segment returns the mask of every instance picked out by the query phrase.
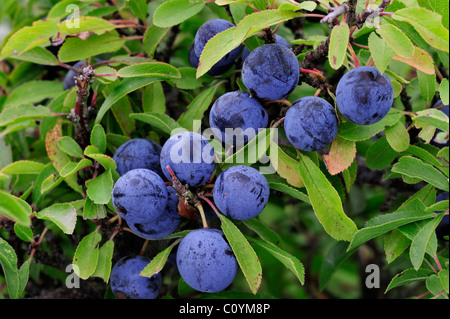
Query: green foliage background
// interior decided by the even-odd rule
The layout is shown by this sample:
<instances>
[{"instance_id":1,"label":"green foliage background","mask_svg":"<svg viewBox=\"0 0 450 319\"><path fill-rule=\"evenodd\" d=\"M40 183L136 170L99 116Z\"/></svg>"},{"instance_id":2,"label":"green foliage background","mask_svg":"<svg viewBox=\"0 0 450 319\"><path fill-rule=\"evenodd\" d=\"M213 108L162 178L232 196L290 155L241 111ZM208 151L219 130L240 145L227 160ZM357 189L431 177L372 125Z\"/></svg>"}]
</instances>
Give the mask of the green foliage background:
<instances>
[{"instance_id":1,"label":"green foliage background","mask_svg":"<svg viewBox=\"0 0 450 319\"><path fill-rule=\"evenodd\" d=\"M108 286L109 275L114 262L125 255L143 253L155 259L144 272L148 275L160 270L165 282L159 298L414 298L448 298L448 240L437 240L434 230L443 214L437 215L436 211L448 213L448 200L435 205L436 194L448 191L449 147L438 148L429 144L437 128L445 131L437 137L447 141L449 118L431 107L439 100L448 106L449 30L448 1L392 0L383 12L390 12L370 22L360 20L366 10L366 1L347 1L351 11L330 24L318 22L327 14L328 1L248 0L188 1L62 0L7 0L0 3L1 48L0 57L0 262L0 298L58 297L77 298L114 298ZM302 73L300 86L287 98L289 104L301 97L318 94L334 105L334 93L339 78L356 63L352 51L361 65L371 64L387 74L393 83L395 99L391 112L379 123L363 127L347 121L341 116L338 136L328 150L309 153L297 151L287 143L267 144L278 149L278 173L267 177L272 190L269 202L258 218L243 222L231 221L224 217L210 221L210 227L222 228L239 258L241 270L230 288L218 294L198 294L186 286L169 260L174 240L201 225L191 221L170 238L148 242L123 229L111 203L111 190L118 177L112 156L117 147L131 138L143 137L163 143L174 129L196 130L193 120L199 120L206 129L208 109L216 97L233 90L246 90L240 77L240 60L225 75L213 77L205 72L229 51L243 43L252 49L264 42L258 37L268 26L292 43L302 68L318 69L315 75ZM89 135L79 136L80 130L68 116L76 106L77 88L62 90L67 67L79 60L94 65L100 61L110 61L107 65L97 64L85 112ZM228 19L236 25L235 29L223 33L207 44L198 69L189 67L188 52L196 31L204 22L216 18ZM72 262L80 266L81 289L66 289L66 266ZM81 29L69 29L60 20L69 14L67 5L77 5L81 11ZM369 290L365 284L369 263L380 266L381 288ZM51 38L65 40L56 55L49 52ZM385 2L369 1L374 9ZM228 164L222 164L216 169L219 173ZM281 119L279 110L271 119ZM243 254L241 247L252 247ZM262 142L256 138L249 146Z\"/></svg>"}]
</instances>

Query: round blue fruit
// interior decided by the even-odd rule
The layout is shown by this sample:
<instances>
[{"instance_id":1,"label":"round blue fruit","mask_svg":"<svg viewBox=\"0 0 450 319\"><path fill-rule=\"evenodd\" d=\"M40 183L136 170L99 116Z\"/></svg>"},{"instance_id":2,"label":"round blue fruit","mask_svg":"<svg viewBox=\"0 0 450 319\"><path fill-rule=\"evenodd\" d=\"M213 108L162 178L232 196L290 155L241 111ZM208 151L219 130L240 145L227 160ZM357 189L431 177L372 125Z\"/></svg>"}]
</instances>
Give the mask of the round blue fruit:
<instances>
[{"instance_id":1,"label":"round blue fruit","mask_svg":"<svg viewBox=\"0 0 450 319\"><path fill-rule=\"evenodd\" d=\"M311 96L299 99L293 103L286 113L284 123L284 129L287 137L291 144L297 148L304 151L315 151L323 148L333 141L338 131L338 122L335 110L332 105L322 98Z\"/></svg>"},{"instance_id":2,"label":"round blue fruit","mask_svg":"<svg viewBox=\"0 0 450 319\"><path fill-rule=\"evenodd\" d=\"M197 291L212 293L221 291L225 289L233 282L238 270L238 264L231 248L224 238L223 232L216 229L196 229L187 234L182 240L178 247L176 259L179 272L184 281L191 287Z\"/></svg>"},{"instance_id":3,"label":"round blue fruit","mask_svg":"<svg viewBox=\"0 0 450 319\"><path fill-rule=\"evenodd\" d=\"M429 143L439 148L449 147L449 139L445 137L446 134L441 130L440 129L436 129L436 131L433 137ZM449 105L446 105L439 109L441 111L448 116L449 116ZM442 100L438 100L433 106L433 108L439 107L443 104Z\"/></svg>"},{"instance_id":4,"label":"round blue fruit","mask_svg":"<svg viewBox=\"0 0 450 319\"><path fill-rule=\"evenodd\" d=\"M197 31L194 40L194 51L196 56L200 57L205 46L208 41L219 33L220 33L234 26L234 24L226 20L222 19L213 19L204 23ZM228 53L221 59L216 63L216 66L224 66L232 64L240 54L243 47L239 46Z\"/></svg>"},{"instance_id":5,"label":"round blue fruit","mask_svg":"<svg viewBox=\"0 0 450 319\"><path fill-rule=\"evenodd\" d=\"M119 148L114 152L113 158L117 165L117 171L120 176L133 169L142 168L150 169L158 174L162 177L163 176L160 166L160 158L161 146L153 141L141 138L136 138L128 141L119 146Z\"/></svg>"},{"instance_id":6,"label":"round blue fruit","mask_svg":"<svg viewBox=\"0 0 450 319\"><path fill-rule=\"evenodd\" d=\"M393 86L386 74L381 74L377 68L369 66L361 66L353 69L346 73L340 80L337 87L336 96L337 105L341 113L349 120L360 125L367 125L376 123L385 117L388 113L393 103Z\"/></svg>"},{"instance_id":7,"label":"round blue fruit","mask_svg":"<svg viewBox=\"0 0 450 319\"><path fill-rule=\"evenodd\" d=\"M181 182L189 184L192 187L197 187L207 182L213 174L215 169L214 150L212 146L206 138L195 132L186 131L171 136L164 144L161 151L160 161L162 170L167 179L172 180L172 176L166 166L170 166L175 175Z\"/></svg>"},{"instance_id":8,"label":"round blue fruit","mask_svg":"<svg viewBox=\"0 0 450 319\"><path fill-rule=\"evenodd\" d=\"M298 83L300 70L297 58L291 50L279 44L266 44L252 50L244 62L242 68L242 79L244 84L251 94L263 100L278 100L287 97L296 87Z\"/></svg>"},{"instance_id":9,"label":"round blue fruit","mask_svg":"<svg viewBox=\"0 0 450 319\"><path fill-rule=\"evenodd\" d=\"M149 277L140 276L140 274L145 267L151 262L151 259L144 256L126 256L119 260L114 266L111 272L110 281L111 289L115 296L120 299L155 299L158 297L162 284L162 278L161 274L156 274L149 278Z\"/></svg>"},{"instance_id":10,"label":"round blue fruit","mask_svg":"<svg viewBox=\"0 0 450 319\"><path fill-rule=\"evenodd\" d=\"M129 227L138 235L143 238L153 240L162 238L167 236L171 234L177 230L180 225L182 221L182 217L178 213L178 206L179 198L174 188L168 185L167 189L168 197L168 201L167 206L165 210L161 215L155 219L151 219L147 221L138 223L128 223Z\"/></svg>"},{"instance_id":11,"label":"round blue fruit","mask_svg":"<svg viewBox=\"0 0 450 319\"><path fill-rule=\"evenodd\" d=\"M211 109L209 117L209 122L211 127L220 130L222 141L229 145L233 145L237 144L242 146L248 142L250 135L250 139L258 134L258 129L267 127L268 123L268 116L266 111L257 99L251 97L249 93L238 91L234 91L223 94L215 101Z\"/></svg>"},{"instance_id":12,"label":"round blue fruit","mask_svg":"<svg viewBox=\"0 0 450 319\"><path fill-rule=\"evenodd\" d=\"M219 65L217 64L213 65L210 70L209 69L207 73L213 76L220 75L221 75L227 72L234 64L234 60L229 64ZM190 47L189 54L189 62L190 66L194 68L198 68L199 62L199 58L195 53L193 45Z\"/></svg>"},{"instance_id":13,"label":"round blue fruit","mask_svg":"<svg viewBox=\"0 0 450 319\"><path fill-rule=\"evenodd\" d=\"M291 48L290 44L286 39L281 36L277 34L275 34L276 44L282 45L283 46L289 49ZM242 61L245 61L250 52L248 48L246 47L244 47L242 54Z\"/></svg>"},{"instance_id":14,"label":"round blue fruit","mask_svg":"<svg viewBox=\"0 0 450 319\"><path fill-rule=\"evenodd\" d=\"M64 90L66 90L70 89L76 85L75 79L74 79L77 74L77 73L72 70L69 70L64 78L63 86ZM73 69L74 67L75 69L84 64L84 62L82 61L78 61L77 63L73 65Z\"/></svg>"},{"instance_id":15,"label":"round blue fruit","mask_svg":"<svg viewBox=\"0 0 450 319\"><path fill-rule=\"evenodd\" d=\"M168 197L167 188L162 178L156 173L147 169L133 169L121 176L114 185L112 195L112 201L115 208L119 215L123 218L130 224L143 223L149 220L153 220L161 216L167 207Z\"/></svg>"},{"instance_id":16,"label":"round blue fruit","mask_svg":"<svg viewBox=\"0 0 450 319\"><path fill-rule=\"evenodd\" d=\"M442 239L444 239L444 236L450 236L450 232L449 215L447 214L446 216L445 214L437 227L435 231L436 233L437 238ZM435 203L449 199L449 192L443 192L439 194L436 197ZM438 213L443 213L441 212L435 212Z\"/></svg>"},{"instance_id":17,"label":"round blue fruit","mask_svg":"<svg viewBox=\"0 0 450 319\"><path fill-rule=\"evenodd\" d=\"M237 165L224 170L218 177L214 185L213 194L214 201L219 211L223 214L233 219L240 220L247 220L259 215L264 208L268 200L270 192L269 184L264 176L257 170L251 167L242 165Z\"/></svg>"}]
</instances>

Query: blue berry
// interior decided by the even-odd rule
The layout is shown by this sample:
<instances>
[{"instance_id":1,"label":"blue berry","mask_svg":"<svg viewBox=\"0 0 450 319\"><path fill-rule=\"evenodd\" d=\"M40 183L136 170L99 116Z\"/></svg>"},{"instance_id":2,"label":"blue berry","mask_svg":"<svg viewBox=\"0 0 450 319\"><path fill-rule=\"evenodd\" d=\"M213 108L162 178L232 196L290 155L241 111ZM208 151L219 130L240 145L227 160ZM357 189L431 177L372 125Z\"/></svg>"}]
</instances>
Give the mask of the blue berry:
<instances>
[{"instance_id":1,"label":"blue berry","mask_svg":"<svg viewBox=\"0 0 450 319\"><path fill-rule=\"evenodd\" d=\"M219 211L230 218L238 220L247 220L259 215L264 208L268 200L270 191L269 185L265 177L257 170L251 167L242 165L237 165L224 170L218 177L214 185L213 194L214 201Z\"/></svg>"},{"instance_id":2,"label":"blue berry","mask_svg":"<svg viewBox=\"0 0 450 319\"><path fill-rule=\"evenodd\" d=\"M239 144L243 145L248 142L248 136L245 131L249 130L250 137L258 135L258 128L266 128L268 124L268 116L266 111L257 99L251 97L247 92L235 91L226 93L217 99L214 103L210 111L209 120L211 128L220 129L222 141L230 145Z\"/></svg>"},{"instance_id":3,"label":"blue berry","mask_svg":"<svg viewBox=\"0 0 450 319\"><path fill-rule=\"evenodd\" d=\"M297 58L291 50L279 44L266 44L252 50L244 62L242 68L242 80L247 89L254 95L260 99L267 100L277 100L285 98L295 89L298 83L300 70Z\"/></svg>"},{"instance_id":4,"label":"blue berry","mask_svg":"<svg viewBox=\"0 0 450 319\"><path fill-rule=\"evenodd\" d=\"M225 289L233 282L238 270L238 264L231 248L224 239L224 235L222 231L215 229L196 229L187 234L179 244L177 252L177 266L180 274L183 279L189 286L198 291L212 293L221 291Z\"/></svg>"},{"instance_id":5,"label":"blue berry","mask_svg":"<svg viewBox=\"0 0 450 319\"><path fill-rule=\"evenodd\" d=\"M161 146L153 141L141 138L136 138L128 141L121 145L114 153L113 158L117 165L117 171L120 176L133 169L144 168L152 170L161 176L163 176L160 166L160 158Z\"/></svg>"},{"instance_id":6,"label":"blue berry","mask_svg":"<svg viewBox=\"0 0 450 319\"><path fill-rule=\"evenodd\" d=\"M318 97L311 96L299 99L293 103L286 113L284 123L284 130L289 141L297 148L304 151L315 151L323 148L333 141L338 131L338 123L336 114L332 105L323 99Z\"/></svg>"},{"instance_id":7,"label":"blue berry","mask_svg":"<svg viewBox=\"0 0 450 319\"><path fill-rule=\"evenodd\" d=\"M70 89L76 85L74 77L77 76L76 72L69 70L66 75L64 79L63 86L64 90L66 90ZM78 61L77 63L72 66L72 67L76 69L77 68L81 65L85 64L84 63L83 61Z\"/></svg>"},{"instance_id":8,"label":"blue berry","mask_svg":"<svg viewBox=\"0 0 450 319\"><path fill-rule=\"evenodd\" d=\"M154 219L149 219L148 221L137 223L127 223L134 232L141 237L152 240L162 238L167 236L171 234L177 230L181 223L182 217L178 213L178 206L179 198L174 188L170 186L167 187L168 199L168 203L166 208L162 215Z\"/></svg>"},{"instance_id":9,"label":"blue berry","mask_svg":"<svg viewBox=\"0 0 450 319\"><path fill-rule=\"evenodd\" d=\"M367 125L376 123L385 117L388 113L393 103L393 86L386 74L381 74L377 68L369 66L361 66L353 69L346 73L340 80L337 87L336 96L337 105L341 113L349 120L360 125Z\"/></svg>"},{"instance_id":10,"label":"blue berry","mask_svg":"<svg viewBox=\"0 0 450 319\"><path fill-rule=\"evenodd\" d=\"M206 138L199 134L194 132L185 131L171 136L164 144L161 151L161 168L167 179L172 180L172 177L166 166L170 166L176 176L181 182L189 184L192 187L197 187L207 182L213 174L215 169L214 150L212 146Z\"/></svg>"},{"instance_id":11,"label":"blue berry","mask_svg":"<svg viewBox=\"0 0 450 319\"><path fill-rule=\"evenodd\" d=\"M291 48L290 44L286 39L281 36L280 36L277 34L275 34L276 44L278 44L284 46L289 49ZM244 47L242 54L242 61L245 61L250 52L248 48L246 47Z\"/></svg>"},{"instance_id":12,"label":"blue berry","mask_svg":"<svg viewBox=\"0 0 450 319\"><path fill-rule=\"evenodd\" d=\"M156 274L149 278L139 275L142 271L151 261L151 259L143 256L126 256L119 260L114 266L111 272L110 281L111 289L115 296L120 299L155 299L158 297L162 284L162 278L161 274Z\"/></svg>"},{"instance_id":13,"label":"blue berry","mask_svg":"<svg viewBox=\"0 0 450 319\"><path fill-rule=\"evenodd\" d=\"M213 19L204 23L197 31L194 40L194 51L196 56L200 57L205 46L208 41L219 33L224 31L234 26L234 24L226 20L222 19ZM224 66L229 65L234 62L239 55L243 47L239 46L231 51L226 55L222 59L216 63L216 66Z\"/></svg>"},{"instance_id":14,"label":"blue berry","mask_svg":"<svg viewBox=\"0 0 450 319\"><path fill-rule=\"evenodd\" d=\"M119 215L126 220L129 224L140 223L155 219L163 214L166 208L168 201L168 197L167 188L164 181L159 175L152 171L147 169L133 169L121 176L114 185L112 195L112 201L115 208Z\"/></svg>"}]
</instances>

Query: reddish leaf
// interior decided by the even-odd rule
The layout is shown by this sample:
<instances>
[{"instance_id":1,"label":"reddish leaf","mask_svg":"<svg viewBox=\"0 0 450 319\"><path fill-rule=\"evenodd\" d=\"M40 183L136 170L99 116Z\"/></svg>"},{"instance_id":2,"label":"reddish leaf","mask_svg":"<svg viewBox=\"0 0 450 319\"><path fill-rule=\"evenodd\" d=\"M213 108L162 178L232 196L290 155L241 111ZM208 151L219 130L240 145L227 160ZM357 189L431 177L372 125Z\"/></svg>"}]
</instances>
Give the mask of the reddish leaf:
<instances>
[{"instance_id":1,"label":"reddish leaf","mask_svg":"<svg viewBox=\"0 0 450 319\"><path fill-rule=\"evenodd\" d=\"M352 163L356 155L356 149L355 142L353 141L346 140L338 136L337 136L331 144L330 152L322 156L326 164L328 170L331 175L335 175L342 172L349 167Z\"/></svg>"}]
</instances>

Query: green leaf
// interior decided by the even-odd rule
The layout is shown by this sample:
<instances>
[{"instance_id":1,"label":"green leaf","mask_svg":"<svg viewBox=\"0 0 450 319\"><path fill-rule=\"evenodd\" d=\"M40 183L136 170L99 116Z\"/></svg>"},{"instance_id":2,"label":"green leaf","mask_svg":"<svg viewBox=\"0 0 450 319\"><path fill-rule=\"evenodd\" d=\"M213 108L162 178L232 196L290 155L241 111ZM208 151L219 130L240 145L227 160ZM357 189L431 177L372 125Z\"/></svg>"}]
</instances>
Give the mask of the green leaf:
<instances>
[{"instance_id":1,"label":"green leaf","mask_svg":"<svg viewBox=\"0 0 450 319\"><path fill-rule=\"evenodd\" d=\"M73 264L78 267L74 267L75 273L82 279L88 279L95 271L97 267L99 255L99 249L98 245L101 240L102 236L98 231L94 231L87 235L82 239L77 247L73 259Z\"/></svg>"},{"instance_id":2,"label":"green leaf","mask_svg":"<svg viewBox=\"0 0 450 319\"><path fill-rule=\"evenodd\" d=\"M27 82L17 87L11 91L4 105L5 108L26 104L30 104L37 103L49 98L53 98L59 95L63 90L63 84L59 81L36 80ZM28 111L32 108L28 105L26 111ZM48 116L50 112L43 114ZM44 107L41 107L40 110L44 109Z\"/></svg>"},{"instance_id":3,"label":"green leaf","mask_svg":"<svg viewBox=\"0 0 450 319\"><path fill-rule=\"evenodd\" d=\"M376 29L377 33L381 35L382 37L387 43L394 51L396 53L401 56L406 57L411 57L414 53L414 48L412 43L405 33L395 26L391 24L384 24L380 26L382 27Z\"/></svg>"},{"instance_id":4,"label":"green leaf","mask_svg":"<svg viewBox=\"0 0 450 319\"><path fill-rule=\"evenodd\" d=\"M256 233L265 241L266 241L279 247L282 243L282 239L277 233L266 226L266 225L256 218L252 218L247 220L243 220L242 223L247 227Z\"/></svg>"},{"instance_id":5,"label":"green leaf","mask_svg":"<svg viewBox=\"0 0 450 319\"><path fill-rule=\"evenodd\" d=\"M56 57L49 51L44 48L40 47L35 47L31 49L19 55L20 54L13 54L9 57L11 58L19 60L26 61L36 64L44 65L55 66L59 63Z\"/></svg>"},{"instance_id":6,"label":"green leaf","mask_svg":"<svg viewBox=\"0 0 450 319\"><path fill-rule=\"evenodd\" d=\"M32 210L28 203L10 194L0 190L0 215L3 215L21 224L22 225L27 226L31 225L30 217Z\"/></svg>"},{"instance_id":7,"label":"green leaf","mask_svg":"<svg viewBox=\"0 0 450 319\"><path fill-rule=\"evenodd\" d=\"M186 110L180 117L177 122L181 126L185 128L190 131L197 131L194 125L194 121L201 121L203 117L204 113L210 106L216 92L216 87L212 86L198 94L194 100L190 103Z\"/></svg>"},{"instance_id":8,"label":"green leaf","mask_svg":"<svg viewBox=\"0 0 450 319\"><path fill-rule=\"evenodd\" d=\"M114 184L112 176L111 169L108 169L107 171L101 174L94 179L90 180L86 182L87 190L87 194L92 201L96 204L107 204L111 199L112 191Z\"/></svg>"},{"instance_id":9,"label":"green leaf","mask_svg":"<svg viewBox=\"0 0 450 319\"><path fill-rule=\"evenodd\" d=\"M418 70L422 71L423 73L430 74L434 74L435 72L434 67L434 63L432 57L424 50L415 46L414 47L414 54L409 57L405 57L397 55L394 55L393 59L407 64Z\"/></svg>"},{"instance_id":10,"label":"green leaf","mask_svg":"<svg viewBox=\"0 0 450 319\"><path fill-rule=\"evenodd\" d=\"M449 29L449 2L445 0L418 0L418 4L422 7L426 8L439 14L442 16L442 22L445 28Z\"/></svg>"},{"instance_id":11,"label":"green leaf","mask_svg":"<svg viewBox=\"0 0 450 319\"><path fill-rule=\"evenodd\" d=\"M298 188L293 187L285 180L284 179L275 177L271 175L267 175L265 176L269 184L269 188L280 191L294 198L301 200L306 203L310 205L310 201L308 196Z\"/></svg>"},{"instance_id":12,"label":"green leaf","mask_svg":"<svg viewBox=\"0 0 450 319\"><path fill-rule=\"evenodd\" d=\"M85 148L84 154L86 155L86 156L91 158L98 162L107 170L109 169L114 173L117 167L117 166L113 158L107 155L103 154L101 154L97 147L93 146L94 145L90 145Z\"/></svg>"},{"instance_id":13,"label":"green leaf","mask_svg":"<svg viewBox=\"0 0 450 319\"><path fill-rule=\"evenodd\" d=\"M157 47L161 41L170 29L171 28L161 28L153 24L149 26L144 34L143 45L144 43L144 49L150 58L153 58Z\"/></svg>"},{"instance_id":14,"label":"green leaf","mask_svg":"<svg viewBox=\"0 0 450 319\"><path fill-rule=\"evenodd\" d=\"M173 119L169 116L165 114L153 113L134 113L130 114L131 119L132 118L146 123L170 135L174 130L182 127Z\"/></svg>"},{"instance_id":15,"label":"green leaf","mask_svg":"<svg viewBox=\"0 0 450 319\"><path fill-rule=\"evenodd\" d=\"M350 218L345 215L340 197L338 193L333 187L326 177L310 158L300 152L299 168L315 214L319 221L330 236L337 240L341 240L350 241L357 230L355 223Z\"/></svg>"},{"instance_id":16,"label":"green leaf","mask_svg":"<svg viewBox=\"0 0 450 319\"><path fill-rule=\"evenodd\" d=\"M449 105L450 100L449 99L449 83L448 79L443 79L440 84L439 91L440 93L440 97L444 105Z\"/></svg>"},{"instance_id":17,"label":"green leaf","mask_svg":"<svg viewBox=\"0 0 450 319\"><path fill-rule=\"evenodd\" d=\"M29 226L25 226L18 223L15 223L14 226L14 231L17 236L22 240L26 242L32 242L34 237L34 236L33 232Z\"/></svg>"},{"instance_id":18,"label":"green leaf","mask_svg":"<svg viewBox=\"0 0 450 319\"><path fill-rule=\"evenodd\" d=\"M24 160L19 160L8 165L2 169L1 168L0 173L9 174L39 174L45 166L44 164L32 161Z\"/></svg>"},{"instance_id":19,"label":"green leaf","mask_svg":"<svg viewBox=\"0 0 450 319\"><path fill-rule=\"evenodd\" d=\"M14 250L4 239L0 237L0 264L2 267L9 295L10 299L15 299L19 298L20 292L20 282L19 273L17 267L17 256Z\"/></svg>"},{"instance_id":20,"label":"green leaf","mask_svg":"<svg viewBox=\"0 0 450 319\"><path fill-rule=\"evenodd\" d=\"M153 17L153 22L157 27L165 28L173 26L179 24L184 21L200 12L204 8L205 4L204 0L170 0L162 3L155 11Z\"/></svg>"},{"instance_id":21,"label":"green leaf","mask_svg":"<svg viewBox=\"0 0 450 319\"><path fill-rule=\"evenodd\" d=\"M380 132L387 126L391 126L397 123L401 119L403 115L395 110L396 109L392 109L383 119L376 123L369 125L359 125L349 121L344 122L339 125L338 135L345 139L352 141L361 141L366 140Z\"/></svg>"},{"instance_id":22,"label":"green leaf","mask_svg":"<svg viewBox=\"0 0 450 319\"><path fill-rule=\"evenodd\" d=\"M64 63L75 61L84 60L90 57L105 53L118 51L124 44L126 40L111 32L110 32L100 35L91 34L85 41L77 37L72 37L66 38L58 53L59 60ZM83 47L83 50L78 49Z\"/></svg>"},{"instance_id":23,"label":"green leaf","mask_svg":"<svg viewBox=\"0 0 450 319\"><path fill-rule=\"evenodd\" d=\"M419 269L422 264L428 244L431 239L432 235L436 236L435 234L435 230L442 218L444 214L439 214L434 218L427 222L417 234L413 240L411 244L410 251L410 258L412 263L415 270L419 270Z\"/></svg>"},{"instance_id":24,"label":"green leaf","mask_svg":"<svg viewBox=\"0 0 450 319\"><path fill-rule=\"evenodd\" d=\"M83 210L83 218L86 219L100 219L105 217L106 215L105 206L102 204L95 204L88 196L85 201L84 207Z\"/></svg>"},{"instance_id":25,"label":"green leaf","mask_svg":"<svg viewBox=\"0 0 450 319\"><path fill-rule=\"evenodd\" d=\"M407 150L410 145L410 137L408 132L403 123L400 121L392 126L385 128L385 132L386 138L392 149L397 152L401 152Z\"/></svg>"},{"instance_id":26,"label":"green leaf","mask_svg":"<svg viewBox=\"0 0 450 319\"><path fill-rule=\"evenodd\" d=\"M90 16L81 16L78 18L74 18L58 23L59 36L64 37L70 35L75 35L89 32L93 34L100 35L106 33L115 29L115 25L104 19L96 17Z\"/></svg>"},{"instance_id":27,"label":"green leaf","mask_svg":"<svg viewBox=\"0 0 450 319\"><path fill-rule=\"evenodd\" d=\"M164 114L166 111L166 101L163 88L161 82L155 82L143 88L142 97L142 108L145 113L159 113Z\"/></svg>"},{"instance_id":28,"label":"green leaf","mask_svg":"<svg viewBox=\"0 0 450 319\"><path fill-rule=\"evenodd\" d=\"M366 153L365 160L366 158L366 165L371 169L380 170L384 169L390 165L394 160L397 157L398 153L392 149L391 145L387 142L386 136L379 139L369 147Z\"/></svg>"},{"instance_id":29,"label":"green leaf","mask_svg":"<svg viewBox=\"0 0 450 319\"><path fill-rule=\"evenodd\" d=\"M270 159L273 166L277 172L279 176L286 180L288 184L298 188L301 188L305 186L298 163L296 159L292 158L283 151L275 142L271 140L270 144L271 150L270 155Z\"/></svg>"},{"instance_id":30,"label":"green leaf","mask_svg":"<svg viewBox=\"0 0 450 319\"><path fill-rule=\"evenodd\" d=\"M112 259L114 251L114 241L109 240L100 247L98 255L98 260L96 268L94 272L91 276L94 277L98 277L103 279L105 283L108 283L111 272L112 264Z\"/></svg>"},{"instance_id":31,"label":"green leaf","mask_svg":"<svg viewBox=\"0 0 450 319\"><path fill-rule=\"evenodd\" d=\"M417 71L417 77L418 77L421 96L423 97L427 104L428 105L431 100L434 96L436 91L436 82L435 75L433 74L426 74L420 71Z\"/></svg>"},{"instance_id":32,"label":"green leaf","mask_svg":"<svg viewBox=\"0 0 450 319\"><path fill-rule=\"evenodd\" d=\"M261 265L257 256L253 249L245 237L232 221L222 215L219 216L221 223L221 227L230 245L247 282L252 293L256 294L260 286L262 279L262 270Z\"/></svg>"},{"instance_id":33,"label":"green leaf","mask_svg":"<svg viewBox=\"0 0 450 319\"><path fill-rule=\"evenodd\" d=\"M300 282L303 286L305 278L305 273L303 264L294 256L277 246L272 243L260 239L252 238L248 238L251 242L266 251L281 262L286 268L292 271L292 272Z\"/></svg>"},{"instance_id":34,"label":"green leaf","mask_svg":"<svg viewBox=\"0 0 450 319\"><path fill-rule=\"evenodd\" d=\"M58 141L58 145L61 150L70 156L72 156L78 158L82 158L83 156L83 152L81 148L77 142L71 137L67 136L62 136Z\"/></svg>"},{"instance_id":35,"label":"green leaf","mask_svg":"<svg viewBox=\"0 0 450 319\"><path fill-rule=\"evenodd\" d=\"M407 284L408 284L420 281L424 281L432 274L433 274L432 270L428 269L422 269L418 270L412 269L407 269L398 274L392 279L387 288L385 292L386 293L394 288Z\"/></svg>"},{"instance_id":36,"label":"green leaf","mask_svg":"<svg viewBox=\"0 0 450 319\"><path fill-rule=\"evenodd\" d=\"M98 149L101 153L105 153L107 144L105 131L104 131L103 127L99 124L95 124L91 132L90 139L91 145L92 145L98 148Z\"/></svg>"},{"instance_id":37,"label":"green leaf","mask_svg":"<svg viewBox=\"0 0 450 319\"><path fill-rule=\"evenodd\" d=\"M423 180L432 185L436 187L445 191L449 191L449 182L447 178L438 170L429 164L425 163L421 160L410 156L404 156L399 159L399 161L392 167L392 171L413 178L417 178Z\"/></svg>"},{"instance_id":38,"label":"green leaf","mask_svg":"<svg viewBox=\"0 0 450 319\"><path fill-rule=\"evenodd\" d=\"M386 256L386 260L388 264L394 261L398 257L410 246L411 242L409 239L398 230L394 229L392 233L386 236L385 239L384 248Z\"/></svg>"},{"instance_id":39,"label":"green leaf","mask_svg":"<svg viewBox=\"0 0 450 319\"><path fill-rule=\"evenodd\" d=\"M129 1L129 5L131 10L135 16L136 16L141 20L145 21L147 16L147 1L145 0L135 0L133 1Z\"/></svg>"},{"instance_id":40,"label":"green leaf","mask_svg":"<svg viewBox=\"0 0 450 319\"><path fill-rule=\"evenodd\" d=\"M426 279L426 286L429 291L432 295L436 295L443 291L445 289L444 288L440 279L437 275L433 274Z\"/></svg>"},{"instance_id":41,"label":"green leaf","mask_svg":"<svg viewBox=\"0 0 450 319\"><path fill-rule=\"evenodd\" d=\"M390 62L392 58L395 54L395 51L388 45L384 39L377 36L375 32L371 32L368 41L369 46L369 50L374 61L375 65L381 73L384 73Z\"/></svg>"},{"instance_id":42,"label":"green leaf","mask_svg":"<svg viewBox=\"0 0 450 319\"><path fill-rule=\"evenodd\" d=\"M48 19L44 21L42 20L37 20L30 26L26 26L18 30L11 36L3 47L0 54L0 60L2 60L9 56L13 54L21 54L26 51L46 43L49 43L49 38L57 34L58 30L57 26L58 20L56 19Z\"/></svg>"},{"instance_id":43,"label":"green leaf","mask_svg":"<svg viewBox=\"0 0 450 319\"><path fill-rule=\"evenodd\" d=\"M392 18L399 21L404 21L410 23L414 28L429 45L442 51L449 52L449 31L441 24L442 17L438 14L424 8L413 7L411 8L405 8L396 11Z\"/></svg>"},{"instance_id":44,"label":"green leaf","mask_svg":"<svg viewBox=\"0 0 450 319\"><path fill-rule=\"evenodd\" d=\"M128 94L145 86L160 80L161 79L142 77L136 78L129 78L125 79L116 87L114 89L105 100L98 110L97 116L95 120L95 124L99 124L106 113L111 107L115 103L120 99Z\"/></svg>"},{"instance_id":45,"label":"green leaf","mask_svg":"<svg viewBox=\"0 0 450 319\"><path fill-rule=\"evenodd\" d=\"M342 66L346 58L347 52L347 48L349 41L350 30L348 26L345 22L341 22L341 23L333 28L331 34L329 48L328 59L331 67L336 70Z\"/></svg>"},{"instance_id":46,"label":"green leaf","mask_svg":"<svg viewBox=\"0 0 450 319\"><path fill-rule=\"evenodd\" d=\"M44 209L40 211L35 214L37 218L45 220L49 220L56 224L65 234L72 234L75 228L77 218L76 209L69 203L58 203Z\"/></svg>"},{"instance_id":47,"label":"green leaf","mask_svg":"<svg viewBox=\"0 0 450 319\"><path fill-rule=\"evenodd\" d=\"M449 293L449 269L448 268L440 270L438 274L441 282L442 286L447 293Z\"/></svg>"},{"instance_id":48,"label":"green leaf","mask_svg":"<svg viewBox=\"0 0 450 319\"><path fill-rule=\"evenodd\" d=\"M181 78L171 80L177 88L184 90L192 90L201 87L206 82L212 82L212 77L208 74L203 75L199 78L196 78L196 69L191 67L182 67L178 69L181 74Z\"/></svg>"},{"instance_id":49,"label":"green leaf","mask_svg":"<svg viewBox=\"0 0 450 319\"><path fill-rule=\"evenodd\" d=\"M23 104L25 105L20 105L7 108L3 110L0 114L0 127L3 126L13 125L34 119L40 119L45 117L49 117L53 116L51 111L47 107L39 106L36 107L30 104Z\"/></svg>"},{"instance_id":50,"label":"green leaf","mask_svg":"<svg viewBox=\"0 0 450 319\"><path fill-rule=\"evenodd\" d=\"M404 225L421 220L434 217L434 213L429 213L425 212L425 207L421 201L417 199L415 199L408 204L402 207L394 213L385 214L371 219L366 225L366 226L356 232L353 237L347 251L359 246L369 240L384 234Z\"/></svg>"},{"instance_id":51,"label":"green leaf","mask_svg":"<svg viewBox=\"0 0 450 319\"><path fill-rule=\"evenodd\" d=\"M77 172L82 169L93 164L89 159L84 158L77 162L69 162L62 168L60 172L60 176L64 178L76 173Z\"/></svg>"},{"instance_id":52,"label":"green leaf","mask_svg":"<svg viewBox=\"0 0 450 319\"><path fill-rule=\"evenodd\" d=\"M129 66L125 67L121 69L117 72L118 76L125 78L136 77L148 77L164 79L173 79L180 78L181 75L178 69L169 64L161 62L148 62L146 63L139 63Z\"/></svg>"},{"instance_id":53,"label":"green leaf","mask_svg":"<svg viewBox=\"0 0 450 319\"><path fill-rule=\"evenodd\" d=\"M446 114L439 110L432 108L416 112L412 119L415 124L419 123L420 124L428 124L440 129L444 131L449 131L449 118Z\"/></svg>"},{"instance_id":54,"label":"green leaf","mask_svg":"<svg viewBox=\"0 0 450 319\"><path fill-rule=\"evenodd\" d=\"M148 277L152 277L154 275L158 274L163 268L166 263L169 256L174 247L179 243L179 240L177 240L156 255L148 265L141 271L140 276Z\"/></svg>"}]
</instances>

